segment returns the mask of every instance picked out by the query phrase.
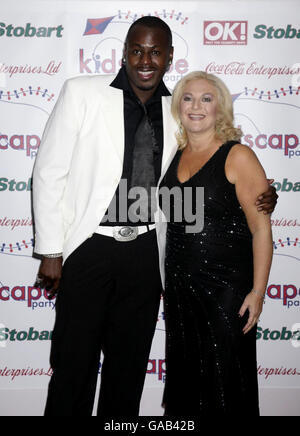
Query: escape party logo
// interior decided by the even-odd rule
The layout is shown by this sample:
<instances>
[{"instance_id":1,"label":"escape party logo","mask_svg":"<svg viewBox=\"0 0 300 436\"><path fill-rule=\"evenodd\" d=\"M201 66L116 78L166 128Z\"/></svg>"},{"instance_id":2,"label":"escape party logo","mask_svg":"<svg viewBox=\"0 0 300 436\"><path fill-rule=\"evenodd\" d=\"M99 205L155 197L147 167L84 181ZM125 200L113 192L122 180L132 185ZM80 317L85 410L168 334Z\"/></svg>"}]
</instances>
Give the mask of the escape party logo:
<instances>
[{"instance_id":1,"label":"escape party logo","mask_svg":"<svg viewBox=\"0 0 300 436\"><path fill-rule=\"evenodd\" d=\"M0 136L0 157L3 164L11 162L11 157L7 156L12 152L17 152L21 155L33 159L35 158L41 141L40 134L33 133L25 134L24 131L28 130L28 125L35 125L34 130L42 130L51 112L53 106L55 94L49 89L37 86L26 85L16 89L0 89L0 115L1 119Z\"/></svg>"},{"instance_id":2,"label":"escape party logo","mask_svg":"<svg viewBox=\"0 0 300 436\"><path fill-rule=\"evenodd\" d=\"M300 87L292 86L273 89L245 88L239 92L233 95L235 118L235 122L243 131L242 143L247 145L257 151L267 151L272 152L272 159L276 154L279 158L294 159L300 157L300 143L298 133L299 132L296 121L299 117L300 113ZM279 131L277 126L281 126Z\"/></svg>"}]
</instances>

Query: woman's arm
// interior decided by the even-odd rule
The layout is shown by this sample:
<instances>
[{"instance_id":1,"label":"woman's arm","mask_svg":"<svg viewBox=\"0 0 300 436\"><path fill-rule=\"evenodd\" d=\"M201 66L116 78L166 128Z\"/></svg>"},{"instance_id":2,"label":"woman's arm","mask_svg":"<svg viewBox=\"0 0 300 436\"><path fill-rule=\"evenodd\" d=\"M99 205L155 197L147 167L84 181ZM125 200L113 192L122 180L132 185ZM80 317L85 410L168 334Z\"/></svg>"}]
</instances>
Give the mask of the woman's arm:
<instances>
[{"instance_id":1,"label":"woman's arm","mask_svg":"<svg viewBox=\"0 0 300 436\"><path fill-rule=\"evenodd\" d=\"M268 187L265 173L261 165L253 151L247 147L242 145L237 145L232 148L229 154L225 167L226 175L229 181L235 184L237 197L246 216L249 228L252 234L253 240L254 273L253 282L253 289L246 298L239 313L242 317L248 308L249 312L249 318L247 323L243 330L246 334L257 322L260 314L262 310L263 302L271 266L273 249L270 216L257 211L255 204L255 200L261 193L266 191Z\"/></svg>"}]
</instances>

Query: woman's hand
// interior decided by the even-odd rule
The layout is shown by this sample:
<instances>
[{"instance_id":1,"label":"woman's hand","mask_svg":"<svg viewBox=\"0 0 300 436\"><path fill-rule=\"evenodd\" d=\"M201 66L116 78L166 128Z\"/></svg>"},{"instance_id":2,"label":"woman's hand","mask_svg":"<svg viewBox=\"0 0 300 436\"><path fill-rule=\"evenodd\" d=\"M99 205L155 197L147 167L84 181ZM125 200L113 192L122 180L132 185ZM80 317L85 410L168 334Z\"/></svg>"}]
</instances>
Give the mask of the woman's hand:
<instances>
[{"instance_id":1,"label":"woman's hand","mask_svg":"<svg viewBox=\"0 0 300 436\"><path fill-rule=\"evenodd\" d=\"M244 326L243 331L244 334L248 333L257 323L259 319L259 317L262 312L263 307L264 299L262 296L258 295L253 291L251 291L246 297L242 306L239 312L240 317L243 317L247 309L248 309L249 313L249 317L246 325Z\"/></svg>"}]
</instances>

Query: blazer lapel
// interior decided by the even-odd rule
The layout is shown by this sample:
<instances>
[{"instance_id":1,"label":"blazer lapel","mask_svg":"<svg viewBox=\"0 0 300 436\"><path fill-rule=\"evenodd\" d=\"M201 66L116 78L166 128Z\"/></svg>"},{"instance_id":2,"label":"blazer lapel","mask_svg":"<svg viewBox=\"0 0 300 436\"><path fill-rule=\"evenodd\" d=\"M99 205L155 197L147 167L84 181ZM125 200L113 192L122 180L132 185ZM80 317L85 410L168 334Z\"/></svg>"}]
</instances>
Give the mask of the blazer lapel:
<instances>
[{"instance_id":1,"label":"blazer lapel","mask_svg":"<svg viewBox=\"0 0 300 436\"><path fill-rule=\"evenodd\" d=\"M102 95L102 101L103 115L106 122L106 126L109 132L111 140L119 158L121 163L123 163L124 149L124 112L123 91L119 89L113 87L107 86L104 93Z\"/></svg>"},{"instance_id":2,"label":"blazer lapel","mask_svg":"<svg viewBox=\"0 0 300 436\"><path fill-rule=\"evenodd\" d=\"M172 116L171 111L171 97L162 97L163 122L164 138L164 144L162 162L161 176L159 182L159 184L166 172L168 168L178 149L178 146L176 142L175 133L178 127Z\"/></svg>"}]
</instances>

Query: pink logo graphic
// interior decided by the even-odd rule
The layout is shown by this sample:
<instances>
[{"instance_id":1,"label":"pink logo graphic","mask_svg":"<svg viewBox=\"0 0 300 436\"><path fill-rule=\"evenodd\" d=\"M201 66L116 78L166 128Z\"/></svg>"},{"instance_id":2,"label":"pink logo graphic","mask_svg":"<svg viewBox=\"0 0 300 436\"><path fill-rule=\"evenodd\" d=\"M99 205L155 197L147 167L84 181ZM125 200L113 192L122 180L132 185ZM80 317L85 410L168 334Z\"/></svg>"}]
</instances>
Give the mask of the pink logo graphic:
<instances>
[{"instance_id":1,"label":"pink logo graphic","mask_svg":"<svg viewBox=\"0 0 300 436\"><path fill-rule=\"evenodd\" d=\"M248 21L204 21L204 45L247 45L248 25Z\"/></svg>"}]
</instances>

